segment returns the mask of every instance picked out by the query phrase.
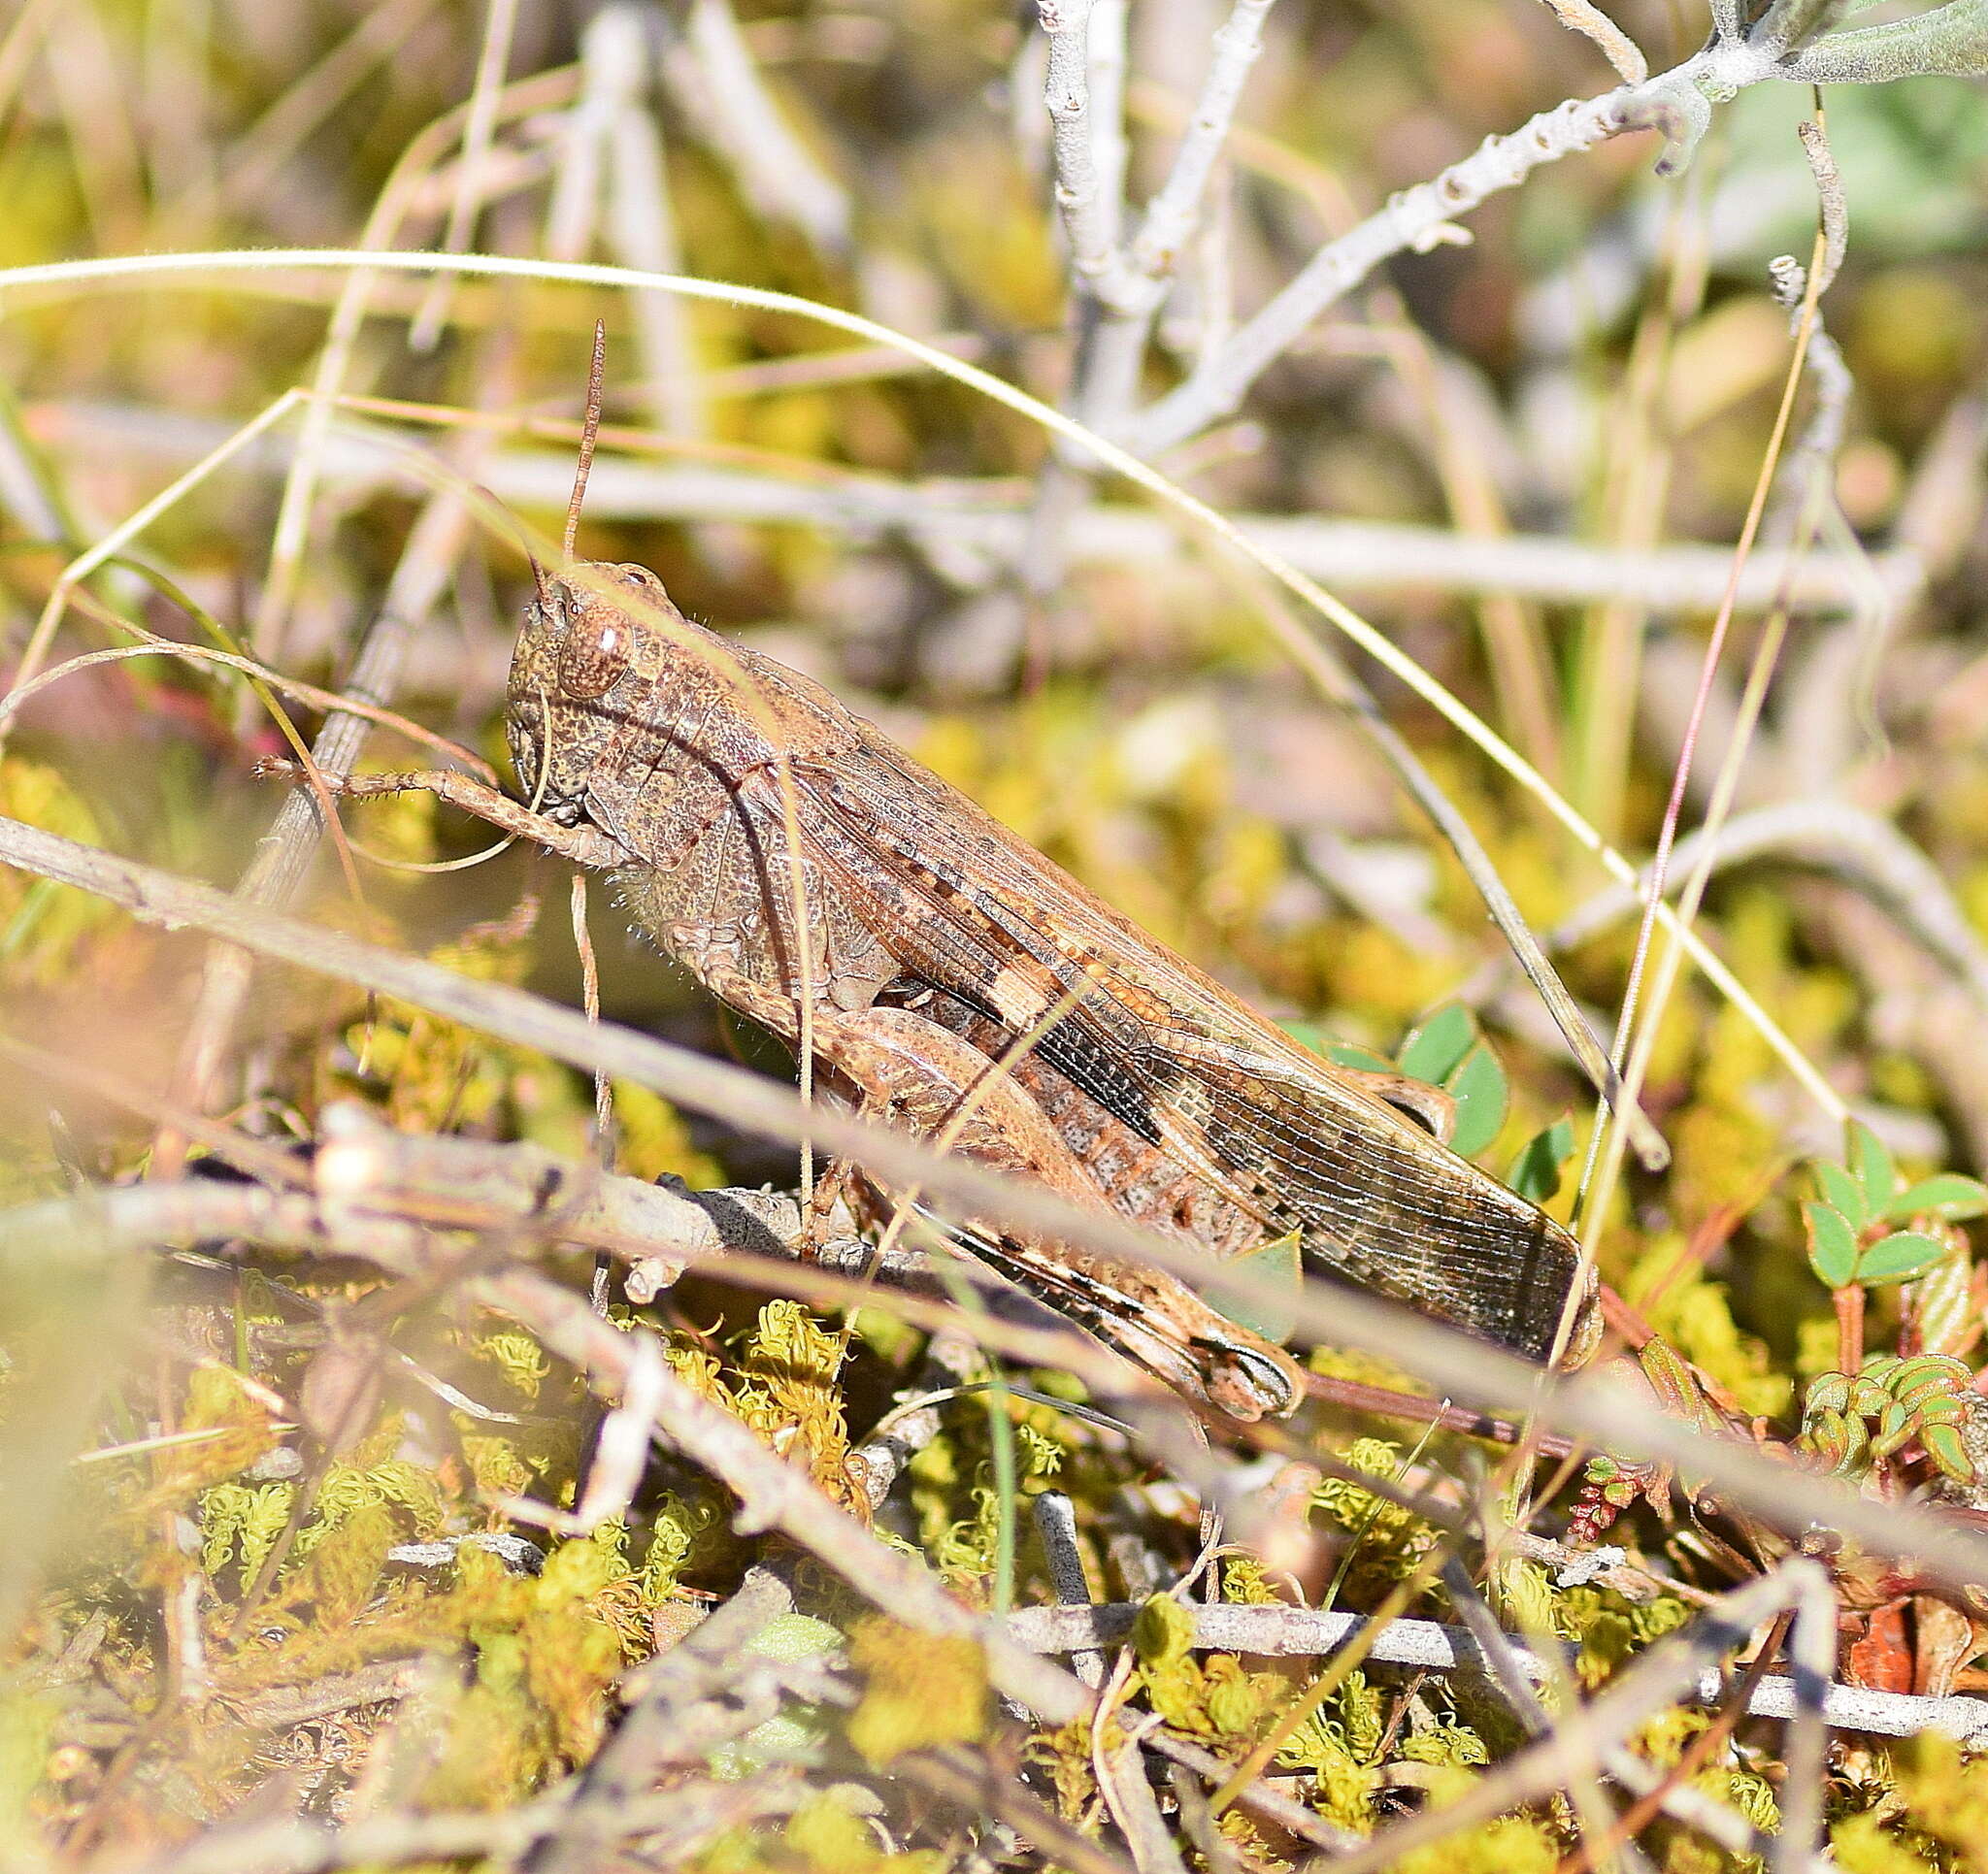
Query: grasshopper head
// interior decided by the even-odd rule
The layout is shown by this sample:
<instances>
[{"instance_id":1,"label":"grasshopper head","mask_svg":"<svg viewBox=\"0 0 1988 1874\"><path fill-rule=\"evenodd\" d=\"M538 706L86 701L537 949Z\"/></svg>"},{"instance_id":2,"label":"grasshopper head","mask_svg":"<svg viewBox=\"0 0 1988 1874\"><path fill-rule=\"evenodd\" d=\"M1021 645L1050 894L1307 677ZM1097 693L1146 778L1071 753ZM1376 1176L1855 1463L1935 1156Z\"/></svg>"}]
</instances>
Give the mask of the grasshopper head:
<instances>
[{"instance_id":1,"label":"grasshopper head","mask_svg":"<svg viewBox=\"0 0 1988 1874\"><path fill-rule=\"evenodd\" d=\"M649 720L656 680L667 665L670 636L693 630L673 605L656 575L640 566L581 561L549 577L540 575L538 598L527 608L510 671L507 736L519 786L548 818L573 825L584 812L583 798L616 731Z\"/></svg>"}]
</instances>

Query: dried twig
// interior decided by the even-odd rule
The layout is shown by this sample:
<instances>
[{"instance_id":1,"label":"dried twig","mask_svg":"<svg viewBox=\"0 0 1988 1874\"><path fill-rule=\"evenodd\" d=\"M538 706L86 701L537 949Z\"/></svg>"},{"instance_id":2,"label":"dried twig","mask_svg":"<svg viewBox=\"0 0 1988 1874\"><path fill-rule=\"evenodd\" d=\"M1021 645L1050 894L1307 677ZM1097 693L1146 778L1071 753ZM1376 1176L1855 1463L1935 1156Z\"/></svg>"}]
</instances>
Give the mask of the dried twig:
<instances>
[{"instance_id":1,"label":"dried twig","mask_svg":"<svg viewBox=\"0 0 1988 1874\"><path fill-rule=\"evenodd\" d=\"M1043 1491L1032 1499L1031 1510L1058 1599L1066 1605L1089 1608L1092 1604L1082 1561L1077 1547L1074 1505L1068 1496L1059 1491ZM1073 1649L1072 1669L1081 1682L1094 1691L1105 1682L1106 1664L1103 1655L1092 1648Z\"/></svg>"},{"instance_id":2,"label":"dried twig","mask_svg":"<svg viewBox=\"0 0 1988 1874\"><path fill-rule=\"evenodd\" d=\"M1547 4L1564 24L1590 39L1603 52L1626 85L1638 85L1648 77L1647 62L1634 41L1591 0L1547 0Z\"/></svg>"},{"instance_id":3,"label":"dried twig","mask_svg":"<svg viewBox=\"0 0 1988 1874\"><path fill-rule=\"evenodd\" d=\"M744 193L762 214L799 228L819 252L842 258L848 249L853 215L849 196L812 154L768 90L743 38L729 0L692 0L681 44L672 44L664 55L662 74L674 96L712 146L733 166Z\"/></svg>"},{"instance_id":4,"label":"dried twig","mask_svg":"<svg viewBox=\"0 0 1988 1874\"><path fill-rule=\"evenodd\" d=\"M981 1755L952 1747L912 1753L894 1760L894 1773L975 1815L993 1815L1005 1822L1054 1864L1072 1869L1074 1874L1134 1874L1130 1864L1059 1818L1005 1767Z\"/></svg>"},{"instance_id":5,"label":"dried twig","mask_svg":"<svg viewBox=\"0 0 1988 1874\"><path fill-rule=\"evenodd\" d=\"M746 1425L668 1373L646 1371L657 1435L724 1483L742 1499L741 1529L779 1530L824 1561L898 1619L940 1632L969 1634L984 1641L994 1683L1054 1724L1065 1722L1084 1708L1085 1690L1060 1668L1050 1667L952 1599L920 1564L884 1546L806 1475L778 1457ZM472 1275L460 1285L468 1296L511 1314L582 1372L605 1397L619 1398L628 1386L646 1337L627 1334L594 1313L584 1298L525 1267ZM298 1193L269 1194L248 1187L152 1186L94 1194L77 1207L73 1225L86 1230L92 1217L112 1223L121 1205L146 1212L146 1233L164 1238L210 1229L228 1200L243 1209L239 1221L265 1241L321 1242L312 1200ZM379 1233L345 1241L345 1247L404 1274L421 1271L406 1240ZM52 1218L0 1212L0 1254L50 1238Z\"/></svg>"},{"instance_id":6,"label":"dried twig","mask_svg":"<svg viewBox=\"0 0 1988 1874\"><path fill-rule=\"evenodd\" d=\"M1242 530L1308 575L1342 588L1503 594L1553 603L1620 601L1658 612L1709 609L1718 604L1733 573L1730 548L1684 542L1637 551L1539 535L1471 537L1436 527L1243 512L1232 516ZM792 477L716 466L669 466L608 457L596 465L588 510L597 520L685 520L804 525L861 538L882 531L944 540L952 566L964 556L993 569L1011 565L1025 539L1027 487L1012 480L952 477L918 483L797 462ZM1912 604L1924 580L1917 554L1878 550L1868 561L1837 550L1818 550L1801 558L1764 549L1743 570L1734 603L1741 612L1762 611L1783 588L1800 613L1854 611L1874 574L1896 608ZM40 406L37 418L75 459L177 464L205 454L222 431L207 419L110 403L75 401ZM1158 513L1122 504L1099 504L1071 516L1065 545L1075 564L1151 567L1186 553L1180 531ZM317 468L322 484L348 494L379 484L403 485L415 432L351 421L325 441ZM510 508L563 510L572 480L571 451L507 449L479 464L479 480ZM237 461L247 473L280 475L301 445L279 434L250 443Z\"/></svg>"},{"instance_id":7,"label":"dried twig","mask_svg":"<svg viewBox=\"0 0 1988 1874\"><path fill-rule=\"evenodd\" d=\"M510 1808L427 1814L403 1810L368 1818L332 1830L299 1819L215 1830L182 1849L130 1867L125 1874L329 1874L346 1867L479 1858L502 1861L524 1852L566 1814L565 1791L555 1791L535 1802ZM688 1856L722 1829L793 1811L812 1794L802 1779L773 1775L742 1782L700 1781L632 1800L613 1817L613 1841L657 1836L660 1852Z\"/></svg>"},{"instance_id":8,"label":"dried twig","mask_svg":"<svg viewBox=\"0 0 1988 1874\"><path fill-rule=\"evenodd\" d=\"M1113 238L1117 205L1109 204L1099 177L1090 121L1089 39L1092 0L1041 0L1039 12L1049 48L1044 96L1052 126L1056 204L1070 247L1073 267L1088 291L1108 306L1129 304L1139 279Z\"/></svg>"},{"instance_id":9,"label":"dried twig","mask_svg":"<svg viewBox=\"0 0 1988 1874\"><path fill-rule=\"evenodd\" d=\"M1706 91L1723 93L1783 75L1762 52L1738 40L1714 44L1669 72L1587 100L1567 100L1508 135L1489 137L1475 151L1430 180L1396 195L1375 214L1319 249L1299 273L1181 384L1124 426L1119 440L1147 457L1177 444L1237 409L1261 373L1292 346L1324 311L1393 255L1470 238L1456 222L1494 193L1516 186L1541 166L1586 150L1619 134L1651 127L1663 127L1671 147L1660 169L1676 165L1710 116Z\"/></svg>"},{"instance_id":10,"label":"dried twig","mask_svg":"<svg viewBox=\"0 0 1988 1874\"><path fill-rule=\"evenodd\" d=\"M1821 1574L1813 1562L1794 1557L1774 1573L1736 1589L1686 1627L1666 1638L1623 1671L1576 1716L1570 1716L1548 1734L1514 1755L1455 1802L1382 1831L1355 1853L1329 1863L1335 1874L1376 1874L1403 1857L1497 1815L1541 1799L1574 1776L1597 1769L1604 1747L1624 1743L1642 1723L1669 1705L1703 1691L1707 1674L1717 1684L1716 1663L1745 1644L1759 1623L1791 1604L1800 1605ZM1328 1862L1312 1864L1323 1874Z\"/></svg>"},{"instance_id":11,"label":"dried twig","mask_svg":"<svg viewBox=\"0 0 1988 1874\"><path fill-rule=\"evenodd\" d=\"M336 1105L325 1117L334 1149L317 1154L317 1184L312 1193L204 1178L95 1189L0 1214L0 1265L53 1266L104 1262L160 1242L248 1239L272 1248L412 1265L445 1276L461 1270L449 1232L498 1233L520 1244L569 1242L626 1260L625 1293L637 1303L650 1301L688 1266L826 1307L885 1303L910 1324L944 1335L971 1325L976 1340L1018 1362L1071 1372L1105 1399L1148 1396L1154 1383L975 1264L941 1281L922 1253L899 1251L884 1259L852 1237L814 1243L805 1263L798 1206L791 1198L776 1200L787 1220L777 1233L750 1220L766 1194L741 1191L699 1193L691 1218L646 1201L664 1195L638 1180L601 1177L591 1168L543 1157L538 1148L393 1134ZM879 1497L908 1450L894 1434L865 1456L877 1465L865 1481ZM962 1277L983 1305L968 1317L951 1298Z\"/></svg>"},{"instance_id":12,"label":"dried twig","mask_svg":"<svg viewBox=\"0 0 1988 1874\"><path fill-rule=\"evenodd\" d=\"M436 495L415 519L381 608L363 642L345 688L357 701L383 708L395 696L413 639L441 594L468 532L468 514L453 496ZM240 949L220 945L208 952L196 1003L182 1044L175 1090L178 1102L199 1113L207 1108L252 976L252 961ZM298 789L283 799L236 892L248 904L281 907L296 900L326 828L321 805L308 789ZM369 725L357 714L342 711L328 715L312 745L312 761L325 773L348 773L358 758ZM170 1175L183 1153L183 1140L169 1127L154 1147L154 1174Z\"/></svg>"},{"instance_id":13,"label":"dried twig","mask_svg":"<svg viewBox=\"0 0 1988 1874\"><path fill-rule=\"evenodd\" d=\"M1209 69L1167 179L1152 200L1131 244L1130 256L1135 267L1153 286L1144 296L1148 312L1158 304L1158 286L1173 270L1194 228L1245 82L1261 50L1263 26L1273 0L1237 0L1232 12L1213 37Z\"/></svg>"},{"instance_id":14,"label":"dried twig","mask_svg":"<svg viewBox=\"0 0 1988 1874\"><path fill-rule=\"evenodd\" d=\"M1277 1605L1194 1605L1193 1647L1271 1658L1312 1658L1334 1653L1372 1624L1360 1614ZM1822 1673L1823 1719L1832 1729L1902 1736L1931 1731L1988 1748L1988 1699L1964 1695L1927 1697L1831 1683ZM1404 1617L1389 1623L1367 1657L1379 1663L1500 1680L1499 1662L1471 1628ZM1021 1644L1047 1652L1070 1653L1123 1644L1140 1613L1140 1602L1025 1608L1007 1617L1010 1630ZM1803 1694L1803 1680L1775 1674L1763 1680L1747 1709L1756 1716L1792 1717ZM1674 1695L1685 1702L1715 1705L1722 1694L1720 1673L1707 1666ZM1532 1685L1543 1684L1549 1674L1545 1660L1512 1643L1509 1658Z\"/></svg>"},{"instance_id":15,"label":"dried twig","mask_svg":"<svg viewBox=\"0 0 1988 1874\"><path fill-rule=\"evenodd\" d=\"M777 1455L743 1422L665 1371L655 1413L657 1432L666 1443L723 1482L742 1501L735 1525L746 1532L777 1530L813 1554L892 1617L929 1631L977 1638L985 1649L990 1679L996 1686L1052 1724L1067 1722L1086 1708L1085 1690L1069 1674L1020 1648L987 1621L952 1599L925 1566L881 1544L863 1525L834 1503L811 1478ZM627 1382L635 1356L631 1337L593 1314L583 1299L531 1270L516 1269L476 1282L471 1293L508 1312L613 1397Z\"/></svg>"},{"instance_id":16,"label":"dried twig","mask_svg":"<svg viewBox=\"0 0 1988 1874\"><path fill-rule=\"evenodd\" d=\"M1729 820L1709 842L1698 832L1678 841L1672 856L1675 869L1688 873L1705 862L1709 843L1709 866L1716 872L1759 858L1820 868L1866 895L1890 913L1988 1010L1988 953L1938 871L1896 826L1846 802L1799 800L1766 806ZM1639 907L1641 891L1612 886L1586 902L1545 936L1546 946L1555 953L1573 949Z\"/></svg>"},{"instance_id":17,"label":"dried twig","mask_svg":"<svg viewBox=\"0 0 1988 1874\"><path fill-rule=\"evenodd\" d=\"M652 1790L664 1765L686 1761L680 1730L690 1707L738 1672L741 1652L771 1619L793 1608L792 1590L770 1569L754 1568L731 1598L641 1672L639 1689L613 1730L585 1767L571 1780L565 1813L521 1863L525 1874L590 1874L613 1841L629 1834L623 1815ZM693 1759L717 1740L699 1737L688 1755Z\"/></svg>"},{"instance_id":18,"label":"dried twig","mask_svg":"<svg viewBox=\"0 0 1988 1874\"><path fill-rule=\"evenodd\" d=\"M471 981L446 970L289 918L242 906L209 888L0 817L0 861L103 895L150 921L191 925L315 971L383 993L585 1068L628 1078L698 1110L722 1110L736 1125L796 1142L804 1131L892 1179L922 1185L982 1214L997 1214L1114 1256L1147 1260L1190 1281L1208 1280L1207 1260L1177 1241L1084 1211L975 1165L936 1156L913 1141L819 1107L805 1116L791 1092L752 1074L575 1013L505 985ZM1833 1527L1878 1554L1913 1556L1931 1578L1961 1586L1988 1580L1988 1540L1922 1507L1871 1502L1832 1482L1772 1463L1742 1445L1707 1438L1649 1411L1646 1399L1599 1372L1541 1389L1539 1371L1524 1362L1355 1289L1330 1297L1268 1291L1290 1304L1299 1330L1335 1342L1373 1348L1456 1396L1497 1405L1538 1405L1544 1423L1628 1456L1680 1462L1712 1486L1785 1528ZM1246 1292L1250 1271L1228 1266L1221 1280Z\"/></svg>"}]
</instances>

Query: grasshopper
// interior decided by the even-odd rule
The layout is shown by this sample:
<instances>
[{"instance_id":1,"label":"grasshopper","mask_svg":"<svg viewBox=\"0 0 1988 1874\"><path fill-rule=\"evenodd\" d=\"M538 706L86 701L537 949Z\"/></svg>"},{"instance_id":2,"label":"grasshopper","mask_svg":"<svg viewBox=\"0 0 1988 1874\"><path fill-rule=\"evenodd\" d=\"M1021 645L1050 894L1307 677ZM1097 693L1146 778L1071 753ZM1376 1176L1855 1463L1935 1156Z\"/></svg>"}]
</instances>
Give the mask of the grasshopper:
<instances>
[{"instance_id":1,"label":"grasshopper","mask_svg":"<svg viewBox=\"0 0 1988 1874\"><path fill-rule=\"evenodd\" d=\"M353 796L419 786L611 874L635 926L723 1001L798 1047L806 1036L822 1087L865 1114L1231 1260L1292 1244L1310 1272L1377 1291L1540 1362L1548 1358L1563 1312L1572 1310L1564 1361L1585 1361L1601 1336L1595 1284L1566 1231L1446 1146L1447 1099L1413 1081L1329 1065L1110 907L809 678L687 620L645 567L570 560L577 487L564 570L536 578L510 672L509 750L530 811L463 774L375 776L342 783ZM1243 1421L1292 1411L1304 1396L1303 1372L1280 1345L1227 1317L1176 1276L972 1218L953 1234L1008 1277L1185 1395Z\"/></svg>"}]
</instances>

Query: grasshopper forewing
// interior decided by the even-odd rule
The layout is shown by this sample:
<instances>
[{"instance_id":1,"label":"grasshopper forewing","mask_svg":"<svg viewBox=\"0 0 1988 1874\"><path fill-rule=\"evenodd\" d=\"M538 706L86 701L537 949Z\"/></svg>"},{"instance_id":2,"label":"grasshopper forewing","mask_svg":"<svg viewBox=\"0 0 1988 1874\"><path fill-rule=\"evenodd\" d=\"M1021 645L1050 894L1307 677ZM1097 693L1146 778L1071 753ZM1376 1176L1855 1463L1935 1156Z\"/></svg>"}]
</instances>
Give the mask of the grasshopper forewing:
<instances>
[{"instance_id":1,"label":"grasshopper forewing","mask_svg":"<svg viewBox=\"0 0 1988 1874\"><path fill-rule=\"evenodd\" d=\"M907 899L916 910L894 925L906 967L973 1010L983 1046L1024 1033L1060 1003L1069 1011L1045 1029L1019 1076L1044 1084L1054 1074L1082 1092L1117 1123L1184 1166L1238 1220L1202 1228L1233 1255L1295 1233L1314 1272L1375 1289L1537 1360L1546 1359L1577 1269L1577 1245L1544 1214L1446 1148L1396 1102L1397 1089L1326 1063L1128 920L950 787L859 722L863 746L826 771L803 761L794 770L812 835L831 863L858 877L854 856L867 855L903 888L903 900L875 907L897 919ZM1591 1352L1598 1317L1584 1305L1569 1346L1575 1360Z\"/></svg>"}]
</instances>

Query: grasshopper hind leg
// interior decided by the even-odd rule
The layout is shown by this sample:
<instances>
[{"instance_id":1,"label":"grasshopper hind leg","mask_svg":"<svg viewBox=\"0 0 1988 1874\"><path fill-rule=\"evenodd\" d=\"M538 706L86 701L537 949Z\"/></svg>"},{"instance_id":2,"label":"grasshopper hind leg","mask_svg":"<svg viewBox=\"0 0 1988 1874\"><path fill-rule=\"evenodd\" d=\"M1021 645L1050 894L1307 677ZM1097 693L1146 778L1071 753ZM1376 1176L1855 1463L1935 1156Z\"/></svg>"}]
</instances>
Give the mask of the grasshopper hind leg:
<instances>
[{"instance_id":1,"label":"grasshopper hind leg","mask_svg":"<svg viewBox=\"0 0 1988 1874\"><path fill-rule=\"evenodd\" d=\"M946 1225L948 1234L1021 1288L1185 1395L1242 1421L1289 1414L1304 1397L1303 1373L1282 1350L1216 1311L1181 1280L1155 1267L1123 1262L983 1218ZM815 1050L865 1113L950 1151L1045 1187L1077 1207L1110 1215L1110 1200L1033 1101L995 1062L954 1034L906 1007L878 1006L821 1021Z\"/></svg>"}]
</instances>

